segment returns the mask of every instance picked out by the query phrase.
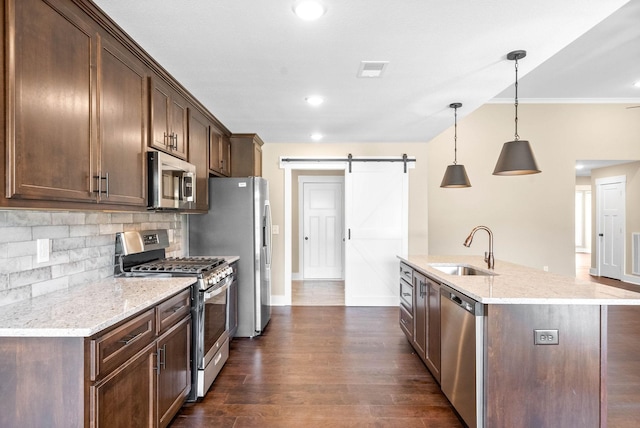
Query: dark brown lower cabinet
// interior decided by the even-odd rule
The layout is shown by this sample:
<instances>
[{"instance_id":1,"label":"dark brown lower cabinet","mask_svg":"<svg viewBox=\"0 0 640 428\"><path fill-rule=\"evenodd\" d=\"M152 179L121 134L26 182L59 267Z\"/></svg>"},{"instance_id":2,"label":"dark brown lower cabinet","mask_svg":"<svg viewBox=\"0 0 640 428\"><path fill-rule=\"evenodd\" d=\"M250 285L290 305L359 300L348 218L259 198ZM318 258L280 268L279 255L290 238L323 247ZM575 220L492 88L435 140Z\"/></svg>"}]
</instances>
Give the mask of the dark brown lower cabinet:
<instances>
[{"instance_id":1,"label":"dark brown lower cabinet","mask_svg":"<svg viewBox=\"0 0 640 428\"><path fill-rule=\"evenodd\" d=\"M191 338L191 317L184 319L173 327L157 340L156 350L159 356L159 366L157 384L158 426L162 428L166 427L182 405L190 391L191 381L190 360Z\"/></svg>"},{"instance_id":2,"label":"dark brown lower cabinet","mask_svg":"<svg viewBox=\"0 0 640 428\"><path fill-rule=\"evenodd\" d=\"M156 345L152 343L130 360L117 369L102 381L91 387L91 407L94 413L93 424L96 428L127 427L155 427L156 402L155 398L156 384Z\"/></svg>"},{"instance_id":3,"label":"dark brown lower cabinet","mask_svg":"<svg viewBox=\"0 0 640 428\"><path fill-rule=\"evenodd\" d=\"M440 383L441 357L441 347L440 294L441 286L437 281L427 278L426 293L426 301L427 313L426 317L427 327L427 337L424 361L436 380Z\"/></svg>"},{"instance_id":4,"label":"dark brown lower cabinet","mask_svg":"<svg viewBox=\"0 0 640 428\"><path fill-rule=\"evenodd\" d=\"M189 288L91 337L0 337L0 427L39 427L58 428L92 427L97 428L166 427L185 401L191 389L191 322Z\"/></svg>"},{"instance_id":5,"label":"dark brown lower cabinet","mask_svg":"<svg viewBox=\"0 0 640 428\"><path fill-rule=\"evenodd\" d=\"M405 334L417 353L428 368L436 380L440 383L440 283L429 277L413 269L412 273L413 285L413 298L412 313L403 313L408 309L401 304L401 316L400 320ZM405 326L409 320L413 321L413 328L410 334Z\"/></svg>"}]
</instances>

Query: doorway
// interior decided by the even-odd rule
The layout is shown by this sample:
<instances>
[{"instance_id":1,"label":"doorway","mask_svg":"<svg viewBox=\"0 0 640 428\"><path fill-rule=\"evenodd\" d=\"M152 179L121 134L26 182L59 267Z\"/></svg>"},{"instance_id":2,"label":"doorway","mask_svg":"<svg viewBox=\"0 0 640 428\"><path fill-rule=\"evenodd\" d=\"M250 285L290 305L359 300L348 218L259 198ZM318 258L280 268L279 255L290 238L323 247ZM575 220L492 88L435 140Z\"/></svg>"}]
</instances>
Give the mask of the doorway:
<instances>
[{"instance_id":1,"label":"doorway","mask_svg":"<svg viewBox=\"0 0 640 428\"><path fill-rule=\"evenodd\" d=\"M598 275L614 279L621 280L623 275L624 257L625 217L626 183L626 176L619 176L596 179L596 185L597 227L596 252Z\"/></svg>"},{"instance_id":2,"label":"doorway","mask_svg":"<svg viewBox=\"0 0 640 428\"><path fill-rule=\"evenodd\" d=\"M283 262L284 285L284 295L271 299L274 305L292 305L292 281L298 252L293 249L299 241L291 236L299 229L293 222L298 205L292 201L298 193L293 191L296 181L292 177L300 171L341 171L344 177L345 244L344 248L345 306L397 306L399 292L397 277L397 255L408 253L408 170L415 167L415 158L404 156L387 157L309 158L281 158L280 166L284 171L284 258ZM368 232L371 227L378 230L377 239ZM366 217L364 210L370 213ZM380 228L381 223L386 227Z\"/></svg>"},{"instance_id":3,"label":"doorway","mask_svg":"<svg viewBox=\"0 0 640 428\"><path fill-rule=\"evenodd\" d=\"M300 268L303 280L342 280L344 271L344 176L309 176L305 175L298 178L299 208L299 236Z\"/></svg>"}]
</instances>

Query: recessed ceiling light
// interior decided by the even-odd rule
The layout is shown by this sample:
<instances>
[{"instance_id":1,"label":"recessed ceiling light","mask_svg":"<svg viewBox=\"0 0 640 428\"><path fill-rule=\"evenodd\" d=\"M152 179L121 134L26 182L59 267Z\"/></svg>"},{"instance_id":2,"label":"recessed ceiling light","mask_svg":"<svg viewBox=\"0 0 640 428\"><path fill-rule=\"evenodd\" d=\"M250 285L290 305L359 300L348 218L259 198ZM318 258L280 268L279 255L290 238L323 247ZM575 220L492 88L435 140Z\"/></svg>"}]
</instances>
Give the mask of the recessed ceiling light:
<instances>
[{"instance_id":1,"label":"recessed ceiling light","mask_svg":"<svg viewBox=\"0 0 640 428\"><path fill-rule=\"evenodd\" d=\"M313 141L320 141L323 137L323 135L319 133L315 133L310 136Z\"/></svg>"},{"instance_id":2,"label":"recessed ceiling light","mask_svg":"<svg viewBox=\"0 0 640 428\"><path fill-rule=\"evenodd\" d=\"M305 98L306 102L312 106L318 106L324 102L324 98L320 96L316 95L312 95Z\"/></svg>"},{"instance_id":3,"label":"recessed ceiling light","mask_svg":"<svg viewBox=\"0 0 640 428\"><path fill-rule=\"evenodd\" d=\"M301 19L310 21L315 20L321 17L326 11L324 6L320 2L309 0L304 0L295 4L293 8L295 14Z\"/></svg>"},{"instance_id":4,"label":"recessed ceiling light","mask_svg":"<svg viewBox=\"0 0 640 428\"><path fill-rule=\"evenodd\" d=\"M582 170L584 167L584 165L580 164L576 164L575 169L578 170Z\"/></svg>"},{"instance_id":5,"label":"recessed ceiling light","mask_svg":"<svg viewBox=\"0 0 640 428\"><path fill-rule=\"evenodd\" d=\"M638 82L637 80L634 84L634 87L639 88L640 88L640 79Z\"/></svg>"}]
</instances>

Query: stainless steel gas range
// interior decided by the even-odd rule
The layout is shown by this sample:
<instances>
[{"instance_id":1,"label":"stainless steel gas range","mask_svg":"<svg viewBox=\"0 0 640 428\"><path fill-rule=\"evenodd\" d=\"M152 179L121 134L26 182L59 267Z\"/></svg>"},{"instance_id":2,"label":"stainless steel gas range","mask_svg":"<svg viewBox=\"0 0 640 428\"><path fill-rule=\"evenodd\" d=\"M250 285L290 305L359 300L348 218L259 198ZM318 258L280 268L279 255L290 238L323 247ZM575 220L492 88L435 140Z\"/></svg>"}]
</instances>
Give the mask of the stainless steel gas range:
<instances>
[{"instance_id":1,"label":"stainless steel gas range","mask_svg":"<svg viewBox=\"0 0 640 428\"><path fill-rule=\"evenodd\" d=\"M220 257L195 257L167 258L165 249L170 247L167 230L148 230L116 233L115 276L193 276L195 281L191 292L192 314L192 345L191 349L192 367L192 386L188 401L194 401L205 396L215 378L228 358L229 342L237 328L237 282L235 265Z\"/></svg>"}]
</instances>

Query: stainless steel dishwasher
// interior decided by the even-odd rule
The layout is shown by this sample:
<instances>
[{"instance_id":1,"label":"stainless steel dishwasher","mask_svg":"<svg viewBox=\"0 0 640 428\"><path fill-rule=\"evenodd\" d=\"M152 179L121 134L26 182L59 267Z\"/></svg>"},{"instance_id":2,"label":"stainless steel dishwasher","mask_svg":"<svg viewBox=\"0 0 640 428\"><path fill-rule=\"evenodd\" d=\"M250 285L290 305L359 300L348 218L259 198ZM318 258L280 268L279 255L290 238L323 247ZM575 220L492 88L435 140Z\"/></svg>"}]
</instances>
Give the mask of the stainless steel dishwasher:
<instances>
[{"instance_id":1,"label":"stainless steel dishwasher","mask_svg":"<svg viewBox=\"0 0 640 428\"><path fill-rule=\"evenodd\" d=\"M464 421L471 428L478 428L483 426L483 405L482 382L483 355L482 348L482 304L450 288L443 285L441 289L441 389Z\"/></svg>"}]
</instances>

